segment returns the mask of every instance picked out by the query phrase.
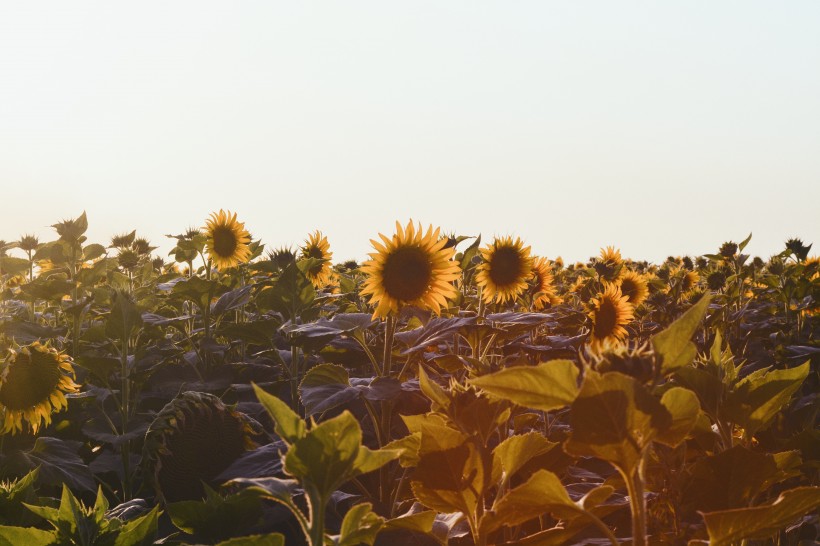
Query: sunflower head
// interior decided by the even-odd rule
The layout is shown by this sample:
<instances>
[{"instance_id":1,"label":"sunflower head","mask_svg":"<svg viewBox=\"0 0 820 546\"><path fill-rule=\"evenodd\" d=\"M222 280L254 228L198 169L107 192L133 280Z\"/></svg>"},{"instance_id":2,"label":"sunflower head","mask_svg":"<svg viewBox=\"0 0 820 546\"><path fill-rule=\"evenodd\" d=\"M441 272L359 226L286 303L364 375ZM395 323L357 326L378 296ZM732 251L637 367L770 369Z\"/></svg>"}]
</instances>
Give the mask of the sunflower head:
<instances>
[{"instance_id":1,"label":"sunflower head","mask_svg":"<svg viewBox=\"0 0 820 546\"><path fill-rule=\"evenodd\" d=\"M730 259L734 257L738 251L738 246L736 243L729 241L722 244L719 250L719 254L725 258Z\"/></svg>"},{"instance_id":2,"label":"sunflower head","mask_svg":"<svg viewBox=\"0 0 820 546\"><path fill-rule=\"evenodd\" d=\"M214 395L196 392L184 392L165 406L156 417L146 433L143 451L143 465L158 497L166 502L202 499L205 494L203 483L210 483L245 451L256 447L253 438L262 431L258 424L225 404Z\"/></svg>"},{"instance_id":3,"label":"sunflower head","mask_svg":"<svg viewBox=\"0 0 820 546\"><path fill-rule=\"evenodd\" d=\"M391 239L380 233L381 241L371 240L375 252L369 254L371 259L362 265L361 270L367 277L363 284L361 294L370 297L369 302L376 306L373 317L384 317L398 312L402 305L411 305L437 313L448 305L447 300L458 295L453 283L461 274L458 264L451 260L455 247L446 247L447 239L439 237L440 228L433 229L431 224L425 233L420 224L415 228L411 219L405 228L396 221L396 232Z\"/></svg>"},{"instance_id":4,"label":"sunflower head","mask_svg":"<svg viewBox=\"0 0 820 546\"><path fill-rule=\"evenodd\" d=\"M271 261L278 269L283 270L296 261L296 255L290 247L284 246L268 252L268 256Z\"/></svg>"},{"instance_id":5,"label":"sunflower head","mask_svg":"<svg viewBox=\"0 0 820 546\"><path fill-rule=\"evenodd\" d=\"M127 248L131 246L135 240L136 236L136 230L129 233L116 235L111 238L110 248L117 248L122 249Z\"/></svg>"},{"instance_id":6,"label":"sunflower head","mask_svg":"<svg viewBox=\"0 0 820 546\"><path fill-rule=\"evenodd\" d=\"M482 298L486 303L490 303L494 300L502 304L508 300L513 301L527 288L527 283L532 271L533 260L530 255L530 246L525 247L520 238L513 239L508 236L494 239L492 243L480 250L482 261L477 267L476 281L482 292Z\"/></svg>"},{"instance_id":7,"label":"sunflower head","mask_svg":"<svg viewBox=\"0 0 820 546\"><path fill-rule=\"evenodd\" d=\"M41 426L50 424L52 412L57 412L67 407L66 393L78 392L79 387L74 381L74 371L70 357L47 345L36 342L11 351L0 369L0 414L2 418L0 434L22 432L25 422L35 435Z\"/></svg>"},{"instance_id":8,"label":"sunflower head","mask_svg":"<svg viewBox=\"0 0 820 546\"><path fill-rule=\"evenodd\" d=\"M118 263L123 269L128 270L132 270L138 266L140 261L140 256L134 251L129 248L120 251L117 257Z\"/></svg>"},{"instance_id":9,"label":"sunflower head","mask_svg":"<svg viewBox=\"0 0 820 546\"><path fill-rule=\"evenodd\" d=\"M249 247L250 239L250 234L244 227L244 223L236 221L236 213L226 212L220 209L219 213L212 213L207 221L204 229L207 239L205 244L207 252L214 265L221 271L248 261L252 255Z\"/></svg>"},{"instance_id":10,"label":"sunflower head","mask_svg":"<svg viewBox=\"0 0 820 546\"><path fill-rule=\"evenodd\" d=\"M21 237L18 245L20 249L26 252L32 252L36 250L39 245L39 241L37 237L33 235L25 235Z\"/></svg>"},{"instance_id":11,"label":"sunflower head","mask_svg":"<svg viewBox=\"0 0 820 546\"><path fill-rule=\"evenodd\" d=\"M588 351L586 356L583 360L585 365L600 373L615 371L628 375L642 382L651 382L660 368L660 363L648 342L636 347L631 347L625 343L605 341L594 350Z\"/></svg>"},{"instance_id":12,"label":"sunflower head","mask_svg":"<svg viewBox=\"0 0 820 546\"><path fill-rule=\"evenodd\" d=\"M545 258L541 257L536 257L533 262L531 280L534 299L533 302L533 310L540 310L550 305L554 305L560 303L561 299L556 293L554 285L554 278L549 261Z\"/></svg>"},{"instance_id":13,"label":"sunflower head","mask_svg":"<svg viewBox=\"0 0 820 546\"><path fill-rule=\"evenodd\" d=\"M156 249L157 247L151 245L147 239L141 237L135 239L132 244L131 247L135 252L141 256L144 256L150 254L150 252Z\"/></svg>"},{"instance_id":14,"label":"sunflower head","mask_svg":"<svg viewBox=\"0 0 820 546\"><path fill-rule=\"evenodd\" d=\"M325 286L329 283L331 271L331 260L333 255L330 251L329 243L327 239L321 232L317 230L309 236L300 250L300 259L312 259L313 261L305 273L308 278L317 289Z\"/></svg>"},{"instance_id":15,"label":"sunflower head","mask_svg":"<svg viewBox=\"0 0 820 546\"><path fill-rule=\"evenodd\" d=\"M785 242L786 250L789 250L795 257L799 261L805 261L812 246L812 245L805 246L802 240L798 238L791 238Z\"/></svg>"},{"instance_id":16,"label":"sunflower head","mask_svg":"<svg viewBox=\"0 0 820 546\"><path fill-rule=\"evenodd\" d=\"M612 343L622 341L627 335L627 330L623 327L633 319L634 308L629 302L628 297L622 294L619 287L613 284L608 284L603 292L599 293L598 297L591 300L589 316L592 322L592 330L590 335L589 342L593 349L600 347L603 343L608 342Z\"/></svg>"},{"instance_id":17,"label":"sunflower head","mask_svg":"<svg viewBox=\"0 0 820 546\"><path fill-rule=\"evenodd\" d=\"M619 286L622 294L627 297L630 304L636 308L647 298L649 291L648 282L645 276L630 270L625 270L620 279Z\"/></svg>"},{"instance_id":18,"label":"sunflower head","mask_svg":"<svg viewBox=\"0 0 820 546\"><path fill-rule=\"evenodd\" d=\"M620 277L623 266L623 262L620 251L611 246L600 249L600 257L594 260L593 267L598 274L604 281L613 282L617 281Z\"/></svg>"}]
</instances>

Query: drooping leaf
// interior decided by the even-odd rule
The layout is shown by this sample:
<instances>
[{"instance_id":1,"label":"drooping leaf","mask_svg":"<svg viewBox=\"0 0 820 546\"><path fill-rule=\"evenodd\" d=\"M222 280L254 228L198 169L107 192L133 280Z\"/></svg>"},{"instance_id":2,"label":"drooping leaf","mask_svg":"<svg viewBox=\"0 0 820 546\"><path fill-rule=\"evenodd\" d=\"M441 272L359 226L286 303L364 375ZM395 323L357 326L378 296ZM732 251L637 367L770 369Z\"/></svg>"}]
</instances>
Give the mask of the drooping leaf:
<instances>
[{"instance_id":1,"label":"drooping leaf","mask_svg":"<svg viewBox=\"0 0 820 546\"><path fill-rule=\"evenodd\" d=\"M475 509L483 489L484 477L483 465L479 455L471 444L464 443L456 447L442 451L429 452L421 456L418 464L412 475L411 488L419 502L430 509L445 513L457 512L472 513Z\"/></svg>"},{"instance_id":2,"label":"drooping leaf","mask_svg":"<svg viewBox=\"0 0 820 546\"><path fill-rule=\"evenodd\" d=\"M516 526L549 512L554 513L564 519L574 517L581 514L579 507L571 500L560 480L555 474L546 470L540 470L535 473L524 483L508 492L494 503L492 509L485 514L480 523L481 532L490 533L504 526Z\"/></svg>"},{"instance_id":3,"label":"drooping leaf","mask_svg":"<svg viewBox=\"0 0 820 546\"><path fill-rule=\"evenodd\" d=\"M350 385L349 373L344 367L334 364L319 364L308 371L303 378L299 386L299 396L309 415L317 414L347 403L359 397L361 391Z\"/></svg>"},{"instance_id":4,"label":"drooping leaf","mask_svg":"<svg viewBox=\"0 0 820 546\"><path fill-rule=\"evenodd\" d=\"M711 546L728 546L740 540L768 538L793 522L801 516L816 511L820 506L820 487L799 487L783 492L772 504L760 506L704 513L702 514L707 527Z\"/></svg>"},{"instance_id":5,"label":"drooping leaf","mask_svg":"<svg viewBox=\"0 0 820 546\"><path fill-rule=\"evenodd\" d=\"M616 372L602 374L592 371L587 371L579 395L572 404L570 414L571 436L564 445L565 452L578 456L595 456L610 462L626 473L630 473L640 460L643 450L663 431L672 426L672 416L660 401L650 393L644 385L629 376Z\"/></svg>"},{"instance_id":6,"label":"drooping leaf","mask_svg":"<svg viewBox=\"0 0 820 546\"><path fill-rule=\"evenodd\" d=\"M571 360L554 360L533 366L518 366L504 369L494 373L471 379L470 383L497 397L510 401L521 406L546 411L561 408L573 402L578 393L577 380L579 372L577 367Z\"/></svg>"}]
</instances>

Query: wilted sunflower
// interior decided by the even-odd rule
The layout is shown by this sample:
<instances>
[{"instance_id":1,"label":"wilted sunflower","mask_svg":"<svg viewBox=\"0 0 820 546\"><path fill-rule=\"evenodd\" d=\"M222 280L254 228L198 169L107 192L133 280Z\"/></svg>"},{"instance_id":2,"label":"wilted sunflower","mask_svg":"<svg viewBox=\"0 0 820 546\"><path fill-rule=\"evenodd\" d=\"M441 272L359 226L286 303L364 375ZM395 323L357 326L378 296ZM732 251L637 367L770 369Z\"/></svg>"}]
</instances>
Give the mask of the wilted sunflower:
<instances>
[{"instance_id":1,"label":"wilted sunflower","mask_svg":"<svg viewBox=\"0 0 820 546\"><path fill-rule=\"evenodd\" d=\"M212 213L206 222L205 233L207 237L206 248L209 256L215 266L221 271L248 261L251 254L249 247L250 240L250 234L244 227L244 223L236 221L236 212L232 216L230 211L226 212L220 209L219 213Z\"/></svg>"},{"instance_id":2,"label":"wilted sunflower","mask_svg":"<svg viewBox=\"0 0 820 546\"><path fill-rule=\"evenodd\" d=\"M15 433L23 430L23 421L27 422L32 431L36 434L41 426L50 424L52 412L59 411L67 407L66 393L78 392L79 386L73 381L74 373L70 357L49 346L35 342L30 345L21 347L19 351L11 350L0 372L0 412L2 412L2 427L0 433Z\"/></svg>"},{"instance_id":3,"label":"wilted sunflower","mask_svg":"<svg viewBox=\"0 0 820 546\"><path fill-rule=\"evenodd\" d=\"M372 259L364 263L361 270L367 277L361 292L363 296L370 295L370 303L376 305L373 317L384 317L391 313L396 313L403 304L412 305L439 313L441 308L447 306L447 299L458 295L453 282L461 273L458 264L451 260L455 247L446 248L447 238L439 238L440 229L429 226L425 234L420 224L416 230L411 219L405 229L396 221L396 232L391 239L380 233L381 242L370 240L376 252L369 254Z\"/></svg>"},{"instance_id":4,"label":"wilted sunflower","mask_svg":"<svg viewBox=\"0 0 820 546\"><path fill-rule=\"evenodd\" d=\"M593 323L591 334L589 340L591 347L596 348L607 342L621 341L628 335L624 325L633 319L634 308L629 302L629 298L622 294L619 287L609 284L599 296L591 300L591 309L589 316Z\"/></svg>"},{"instance_id":5,"label":"wilted sunflower","mask_svg":"<svg viewBox=\"0 0 820 546\"><path fill-rule=\"evenodd\" d=\"M316 260L314 264L308 268L305 274L315 287L320 288L328 284L330 279L332 253L329 249L329 243L326 237L321 232L317 230L309 236L301 250L301 259L312 259Z\"/></svg>"},{"instance_id":6,"label":"wilted sunflower","mask_svg":"<svg viewBox=\"0 0 820 546\"><path fill-rule=\"evenodd\" d=\"M649 290L646 277L630 270L626 270L621 277L619 286L622 294L627 297L630 304L634 307L638 307L647 298Z\"/></svg>"},{"instance_id":7,"label":"wilted sunflower","mask_svg":"<svg viewBox=\"0 0 820 546\"><path fill-rule=\"evenodd\" d=\"M514 242L511 236L496 239L489 245L480 250L483 261L477 267L476 282L482 290L482 298L487 303L491 303L494 299L500 303L514 299L527 288L527 281L531 274L533 261L530 255L530 246L524 247L522 241L517 237Z\"/></svg>"},{"instance_id":8,"label":"wilted sunflower","mask_svg":"<svg viewBox=\"0 0 820 546\"><path fill-rule=\"evenodd\" d=\"M535 298L533 301L533 309L538 310L542 309L548 305L555 305L561 302L561 298L555 293L554 278L549 261L545 258L541 257L536 257L533 262L532 269L532 275L534 282Z\"/></svg>"},{"instance_id":9,"label":"wilted sunflower","mask_svg":"<svg viewBox=\"0 0 820 546\"><path fill-rule=\"evenodd\" d=\"M203 482L209 484L244 452L257 446L253 439L263 431L258 423L224 403L214 395L189 391L179 395L161 410L146 432L142 461L143 467L159 498L166 502L200 499L204 497Z\"/></svg>"}]
</instances>

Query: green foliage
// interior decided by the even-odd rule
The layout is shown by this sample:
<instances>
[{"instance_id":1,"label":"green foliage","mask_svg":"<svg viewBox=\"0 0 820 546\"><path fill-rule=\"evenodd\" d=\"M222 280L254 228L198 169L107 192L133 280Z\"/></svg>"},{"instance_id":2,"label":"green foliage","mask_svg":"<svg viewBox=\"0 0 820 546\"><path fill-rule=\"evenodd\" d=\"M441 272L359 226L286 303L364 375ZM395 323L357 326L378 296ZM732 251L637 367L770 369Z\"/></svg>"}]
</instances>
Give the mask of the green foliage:
<instances>
[{"instance_id":1,"label":"green foliage","mask_svg":"<svg viewBox=\"0 0 820 546\"><path fill-rule=\"evenodd\" d=\"M98 490L95 504L91 507L84 506L64 484L59 506L24 504L30 511L44 519L50 524L53 530L47 531L34 528L27 528L0 526L0 545L4 539L9 544L30 544L34 545L69 544L80 546L148 546L154 542L157 532L158 507L153 508L149 513L126 522L114 517L108 517L106 513L109 505L101 489Z\"/></svg>"}]
</instances>

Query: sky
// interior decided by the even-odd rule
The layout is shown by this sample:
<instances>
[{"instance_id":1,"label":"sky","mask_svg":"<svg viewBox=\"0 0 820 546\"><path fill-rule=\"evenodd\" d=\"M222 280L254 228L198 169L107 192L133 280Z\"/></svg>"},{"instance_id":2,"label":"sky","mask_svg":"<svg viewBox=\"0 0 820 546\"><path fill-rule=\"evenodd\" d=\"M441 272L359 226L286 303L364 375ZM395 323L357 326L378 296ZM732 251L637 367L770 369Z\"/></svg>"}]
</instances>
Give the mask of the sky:
<instances>
[{"instance_id":1,"label":"sky","mask_svg":"<svg viewBox=\"0 0 820 546\"><path fill-rule=\"evenodd\" d=\"M336 260L363 259L377 233L393 234L395 221L412 219L459 235L520 236L537 255L580 261L607 245L619 246L625 257L658 261L669 255L713 253L726 240L740 241L753 232L747 252L765 257L781 250L786 239L795 236L820 245L820 2L700 1L674 2L548 1L278 2L263 1L19 2L0 0L0 239L14 240L29 232L53 240L52 223L88 212L90 241L107 243L112 235L135 229L166 253L173 244L164 236L202 225L211 212L227 208L270 248L299 244L316 228L327 235Z\"/></svg>"}]
</instances>

